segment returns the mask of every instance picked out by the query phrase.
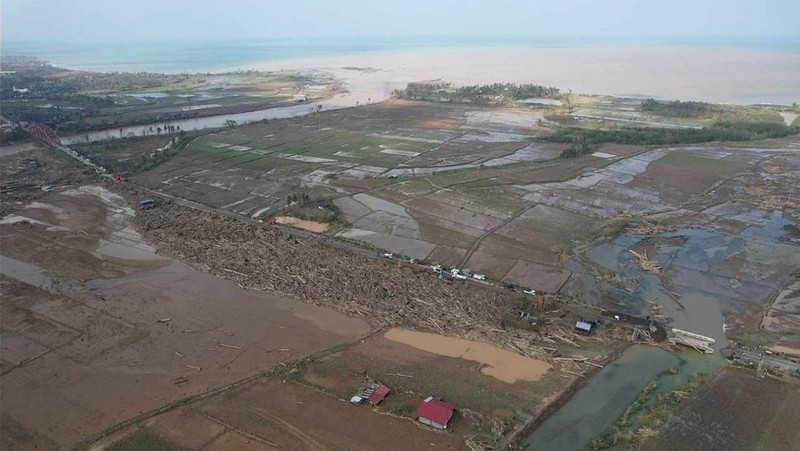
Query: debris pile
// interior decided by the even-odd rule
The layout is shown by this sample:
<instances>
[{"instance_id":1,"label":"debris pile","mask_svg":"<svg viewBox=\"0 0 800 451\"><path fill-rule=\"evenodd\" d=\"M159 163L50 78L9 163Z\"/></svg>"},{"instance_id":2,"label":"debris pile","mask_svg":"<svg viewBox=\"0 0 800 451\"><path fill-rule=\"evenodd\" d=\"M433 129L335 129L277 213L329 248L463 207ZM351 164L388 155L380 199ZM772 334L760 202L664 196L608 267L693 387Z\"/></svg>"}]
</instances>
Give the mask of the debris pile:
<instances>
[{"instance_id":1,"label":"debris pile","mask_svg":"<svg viewBox=\"0 0 800 451\"><path fill-rule=\"evenodd\" d=\"M629 233L636 235L657 235L663 233L673 232L677 230L677 228L673 226L669 226L650 222L645 222L640 224L634 228L629 230Z\"/></svg>"},{"instance_id":2,"label":"debris pile","mask_svg":"<svg viewBox=\"0 0 800 451\"><path fill-rule=\"evenodd\" d=\"M531 357L544 357L548 352L531 344L531 339L539 338L537 333L529 331L508 331L496 329L504 316L515 310L518 300L510 293L474 289L463 284L442 283L421 267L397 264L326 246L313 239L299 239L263 225L190 209L170 202L166 202L158 208L136 215L136 226L150 243L154 243L160 252L189 263L221 277L233 280L243 288L272 291L298 298L303 301L332 308L350 316L360 316L381 327L403 327L492 343Z\"/></svg>"},{"instance_id":3,"label":"debris pile","mask_svg":"<svg viewBox=\"0 0 800 451\"><path fill-rule=\"evenodd\" d=\"M642 253L637 252L633 250L628 250L629 254L630 253L636 258L637 262L642 269L653 274L661 274L663 270L662 266L648 258L646 251Z\"/></svg>"}]
</instances>

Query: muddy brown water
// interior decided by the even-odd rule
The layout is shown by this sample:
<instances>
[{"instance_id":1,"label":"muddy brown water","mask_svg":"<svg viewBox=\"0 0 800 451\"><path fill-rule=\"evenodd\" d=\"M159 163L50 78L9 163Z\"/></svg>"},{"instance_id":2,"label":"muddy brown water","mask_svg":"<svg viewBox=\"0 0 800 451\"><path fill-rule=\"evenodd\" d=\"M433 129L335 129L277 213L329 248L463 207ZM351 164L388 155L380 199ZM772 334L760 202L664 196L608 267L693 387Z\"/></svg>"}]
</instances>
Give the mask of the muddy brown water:
<instances>
[{"instance_id":1,"label":"muddy brown water","mask_svg":"<svg viewBox=\"0 0 800 451\"><path fill-rule=\"evenodd\" d=\"M535 381L544 376L552 366L546 362L530 358L484 343L439 335L394 328L385 333L385 338L439 355L475 361L487 365L481 369L482 373L508 383L513 383L518 380L529 381Z\"/></svg>"},{"instance_id":2,"label":"muddy brown water","mask_svg":"<svg viewBox=\"0 0 800 451\"><path fill-rule=\"evenodd\" d=\"M278 216L274 218L278 224L287 225L314 232L321 233L325 231L330 225L329 223L318 222L314 221L306 220L290 216Z\"/></svg>"}]
</instances>

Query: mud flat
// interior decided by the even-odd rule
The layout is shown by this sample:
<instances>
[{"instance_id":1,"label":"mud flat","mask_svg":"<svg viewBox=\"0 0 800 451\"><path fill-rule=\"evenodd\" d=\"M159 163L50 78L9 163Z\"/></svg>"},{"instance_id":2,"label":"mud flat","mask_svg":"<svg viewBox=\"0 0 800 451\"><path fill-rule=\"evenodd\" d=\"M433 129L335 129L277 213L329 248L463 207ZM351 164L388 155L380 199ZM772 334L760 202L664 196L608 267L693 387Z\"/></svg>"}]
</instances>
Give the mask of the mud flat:
<instances>
[{"instance_id":1,"label":"mud flat","mask_svg":"<svg viewBox=\"0 0 800 451\"><path fill-rule=\"evenodd\" d=\"M388 339L413 346L413 347L440 355L476 361L486 365L480 372L508 383L513 383L518 380L531 381L539 380L552 366L546 362L533 359L484 343L426 333L394 328L389 330L385 335Z\"/></svg>"},{"instance_id":2,"label":"mud flat","mask_svg":"<svg viewBox=\"0 0 800 451\"><path fill-rule=\"evenodd\" d=\"M22 212L25 216L57 227L53 228L35 222L0 224L2 234L0 292L3 351L0 389L3 401L2 432L4 449L71 447L91 435L147 411L250 376L281 361L297 358L361 336L371 330L365 322L319 307L294 302L274 294L244 290L240 286L155 253L141 237L129 229L131 217L118 196L99 186L90 185L51 194Z\"/></svg>"}]
</instances>

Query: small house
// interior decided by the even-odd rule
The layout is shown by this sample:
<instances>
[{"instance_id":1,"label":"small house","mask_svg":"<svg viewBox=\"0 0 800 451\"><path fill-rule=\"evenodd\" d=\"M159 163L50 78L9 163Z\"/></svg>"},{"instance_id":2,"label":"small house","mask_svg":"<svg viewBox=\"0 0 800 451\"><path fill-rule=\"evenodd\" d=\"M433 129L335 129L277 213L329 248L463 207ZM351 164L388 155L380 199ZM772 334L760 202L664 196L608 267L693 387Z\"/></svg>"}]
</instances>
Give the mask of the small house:
<instances>
[{"instance_id":1,"label":"small house","mask_svg":"<svg viewBox=\"0 0 800 451\"><path fill-rule=\"evenodd\" d=\"M454 413L455 407L450 404L432 397L428 397L421 403L416 412L416 416L418 421L429 426L439 429L446 429L448 424Z\"/></svg>"},{"instance_id":2,"label":"small house","mask_svg":"<svg viewBox=\"0 0 800 451\"><path fill-rule=\"evenodd\" d=\"M369 402L373 405L377 405L387 396L390 391L390 389L384 385L378 384L374 389L373 393L368 397Z\"/></svg>"},{"instance_id":3,"label":"small house","mask_svg":"<svg viewBox=\"0 0 800 451\"><path fill-rule=\"evenodd\" d=\"M575 331L582 334L589 335L593 329L593 325L591 323L584 321L577 321L575 327Z\"/></svg>"},{"instance_id":4,"label":"small house","mask_svg":"<svg viewBox=\"0 0 800 451\"><path fill-rule=\"evenodd\" d=\"M390 390L388 387L382 384L373 383L355 395L349 401L354 404L361 404L364 400L368 400L373 405L377 405L389 394Z\"/></svg>"}]
</instances>

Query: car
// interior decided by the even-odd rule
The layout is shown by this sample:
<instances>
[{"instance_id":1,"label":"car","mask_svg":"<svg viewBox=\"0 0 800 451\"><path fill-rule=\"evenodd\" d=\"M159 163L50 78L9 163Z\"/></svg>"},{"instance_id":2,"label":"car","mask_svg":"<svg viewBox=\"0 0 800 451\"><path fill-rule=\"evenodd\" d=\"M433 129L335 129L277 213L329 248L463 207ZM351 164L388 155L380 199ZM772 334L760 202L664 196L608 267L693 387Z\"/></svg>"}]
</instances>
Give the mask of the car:
<instances>
[{"instance_id":1,"label":"car","mask_svg":"<svg viewBox=\"0 0 800 451\"><path fill-rule=\"evenodd\" d=\"M487 276L483 274L473 274L472 277L477 280L486 280L487 278Z\"/></svg>"},{"instance_id":2,"label":"car","mask_svg":"<svg viewBox=\"0 0 800 451\"><path fill-rule=\"evenodd\" d=\"M523 292L525 294L531 295L533 296L537 294L536 290L534 289L524 289Z\"/></svg>"}]
</instances>

